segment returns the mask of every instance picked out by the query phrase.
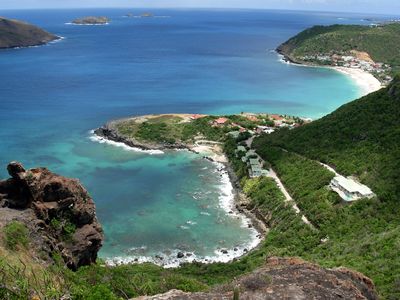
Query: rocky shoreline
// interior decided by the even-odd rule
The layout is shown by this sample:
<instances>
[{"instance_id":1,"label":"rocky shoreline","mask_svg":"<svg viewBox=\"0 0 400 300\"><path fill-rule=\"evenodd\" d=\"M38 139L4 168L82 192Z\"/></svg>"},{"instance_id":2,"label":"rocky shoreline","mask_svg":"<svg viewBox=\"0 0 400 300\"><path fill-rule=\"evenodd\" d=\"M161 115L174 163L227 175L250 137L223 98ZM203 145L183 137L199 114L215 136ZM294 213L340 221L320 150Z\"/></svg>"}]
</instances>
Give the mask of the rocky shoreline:
<instances>
[{"instance_id":1,"label":"rocky shoreline","mask_svg":"<svg viewBox=\"0 0 400 300\"><path fill-rule=\"evenodd\" d=\"M249 228L254 228L257 232L257 237L259 241L257 246L251 249L244 249L243 254L233 259L237 259L247 254L250 250L254 250L258 248L268 231L268 227L267 222L263 216L256 210L247 209L250 201L244 194L240 186L239 181L228 159L222 161L214 159L208 155L204 155L203 158L222 165L228 176L233 189L233 205L237 212L247 218L249 222L248 224ZM153 143L141 142L131 138L129 139L120 135L115 127L116 121L112 121L93 131L93 134L101 138L115 142L124 144L129 147L137 148L146 151L152 151L157 150L161 151L170 150L187 150L197 154L203 154L200 152L196 151L194 145L181 143L170 144L164 143ZM228 214L233 214L235 211L229 211Z\"/></svg>"}]
</instances>

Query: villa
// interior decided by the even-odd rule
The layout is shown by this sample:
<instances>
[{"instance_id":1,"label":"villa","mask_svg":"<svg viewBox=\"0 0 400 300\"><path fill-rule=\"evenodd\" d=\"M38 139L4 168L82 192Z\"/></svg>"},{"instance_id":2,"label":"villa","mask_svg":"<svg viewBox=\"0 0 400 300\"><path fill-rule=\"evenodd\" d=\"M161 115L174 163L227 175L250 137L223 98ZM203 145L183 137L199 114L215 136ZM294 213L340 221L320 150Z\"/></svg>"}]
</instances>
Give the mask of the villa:
<instances>
[{"instance_id":1,"label":"villa","mask_svg":"<svg viewBox=\"0 0 400 300\"><path fill-rule=\"evenodd\" d=\"M254 178L262 176L266 176L268 175L268 171L262 168L262 164L260 162L258 158L251 158L248 160L249 172L249 176L252 178Z\"/></svg>"},{"instance_id":2,"label":"villa","mask_svg":"<svg viewBox=\"0 0 400 300\"><path fill-rule=\"evenodd\" d=\"M347 178L341 175L337 175L331 180L330 186L333 191L337 192L342 199L349 202L357 200L363 198L371 198L375 196L371 189L364 185L350 178Z\"/></svg>"},{"instance_id":3,"label":"villa","mask_svg":"<svg viewBox=\"0 0 400 300\"><path fill-rule=\"evenodd\" d=\"M247 162L248 159L252 157L257 157L257 155L255 151L255 150L252 149L246 152L246 154L240 159L244 162Z\"/></svg>"},{"instance_id":4,"label":"villa","mask_svg":"<svg viewBox=\"0 0 400 300\"><path fill-rule=\"evenodd\" d=\"M219 118L214 120L213 122L213 126L216 126L223 125L228 122L228 119L223 117L221 117Z\"/></svg>"}]
</instances>

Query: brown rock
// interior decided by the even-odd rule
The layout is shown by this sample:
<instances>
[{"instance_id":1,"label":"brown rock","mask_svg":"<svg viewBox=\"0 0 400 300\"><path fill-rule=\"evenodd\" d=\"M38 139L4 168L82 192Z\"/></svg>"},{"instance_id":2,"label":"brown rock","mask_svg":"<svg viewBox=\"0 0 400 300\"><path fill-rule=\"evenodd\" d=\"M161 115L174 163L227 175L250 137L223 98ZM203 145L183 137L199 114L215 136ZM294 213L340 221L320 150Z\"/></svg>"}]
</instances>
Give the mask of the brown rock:
<instances>
[{"instance_id":1,"label":"brown rock","mask_svg":"<svg viewBox=\"0 0 400 300\"><path fill-rule=\"evenodd\" d=\"M165 299L178 300L204 300L208 299L229 300L233 299L233 291L235 287L239 287L240 293L239 298L242 300L265 300L288 299L304 300L315 299L362 299L377 300L378 298L375 288L371 280L360 273L343 268L333 269L326 269L298 258L283 258L273 257L268 259L266 265L256 270L249 274L243 275L231 283L226 285L215 287L211 292L187 293L177 290L172 290L167 293L153 296L145 296L136 298L142 300L161 300Z\"/></svg>"},{"instance_id":2,"label":"brown rock","mask_svg":"<svg viewBox=\"0 0 400 300\"><path fill-rule=\"evenodd\" d=\"M7 168L11 178L0 182L0 202L9 209L16 208L22 211L29 210L34 213L26 215L34 217L22 219L34 233L41 232L35 241L40 249L51 255L54 250L59 251L68 267L72 269L95 262L99 250L103 241L103 232L101 226L97 221L94 202L78 180L66 178L55 174L44 168L31 169L26 171L19 162L11 162ZM0 221L4 211L0 207Z\"/></svg>"}]
</instances>

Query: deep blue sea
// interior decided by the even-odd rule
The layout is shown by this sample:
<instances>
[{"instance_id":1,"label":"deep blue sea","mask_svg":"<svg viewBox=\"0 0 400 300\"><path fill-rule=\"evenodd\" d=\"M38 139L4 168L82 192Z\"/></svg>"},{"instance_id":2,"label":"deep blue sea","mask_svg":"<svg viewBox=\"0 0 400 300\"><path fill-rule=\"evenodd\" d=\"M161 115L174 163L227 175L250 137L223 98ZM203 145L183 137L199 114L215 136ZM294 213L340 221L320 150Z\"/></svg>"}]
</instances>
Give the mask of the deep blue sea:
<instances>
[{"instance_id":1,"label":"deep blue sea","mask_svg":"<svg viewBox=\"0 0 400 300\"><path fill-rule=\"evenodd\" d=\"M360 95L360 90L348 77L333 70L293 66L282 63L273 51L279 44L307 27L317 24L368 24L361 19L372 16L350 14L254 10L151 10L158 18L123 18L129 11L139 15L144 10L112 9L87 10L36 10L0 11L0 15L28 21L65 38L60 42L40 47L0 51L0 176L6 177L6 164L12 160L22 161L26 167L45 166L62 175L79 178L87 188L96 202L99 218L105 230L106 242L100 254L102 258L141 259L159 254L172 257L179 250L195 253L192 257L213 259L222 247L230 250L231 257L254 244L254 233L239 216L227 214L226 204L230 197L230 189L225 177L216 171L217 166L191 153L180 152L152 155L91 141L89 131L112 119L132 115L175 112L224 114L245 112L270 112L318 118ZM105 15L113 21L108 26L77 26L65 24L75 18L89 15Z\"/></svg>"}]
</instances>

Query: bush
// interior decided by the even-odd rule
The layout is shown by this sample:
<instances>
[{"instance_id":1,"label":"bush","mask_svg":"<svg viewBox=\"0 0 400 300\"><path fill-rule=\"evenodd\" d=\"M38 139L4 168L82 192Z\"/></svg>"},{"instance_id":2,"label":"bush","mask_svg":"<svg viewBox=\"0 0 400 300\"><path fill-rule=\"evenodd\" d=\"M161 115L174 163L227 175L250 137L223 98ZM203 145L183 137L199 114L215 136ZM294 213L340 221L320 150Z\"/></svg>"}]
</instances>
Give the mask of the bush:
<instances>
[{"instance_id":1,"label":"bush","mask_svg":"<svg viewBox=\"0 0 400 300\"><path fill-rule=\"evenodd\" d=\"M23 223L16 221L12 221L12 222L6 225L3 230L4 231L5 239L5 243L8 249L15 250L19 247L27 248L29 243L29 233L27 227Z\"/></svg>"}]
</instances>

